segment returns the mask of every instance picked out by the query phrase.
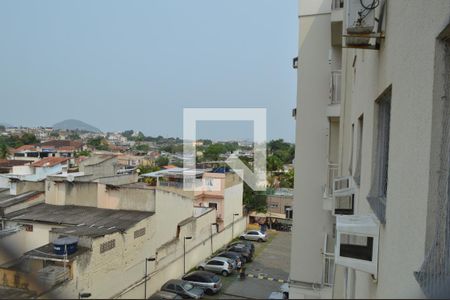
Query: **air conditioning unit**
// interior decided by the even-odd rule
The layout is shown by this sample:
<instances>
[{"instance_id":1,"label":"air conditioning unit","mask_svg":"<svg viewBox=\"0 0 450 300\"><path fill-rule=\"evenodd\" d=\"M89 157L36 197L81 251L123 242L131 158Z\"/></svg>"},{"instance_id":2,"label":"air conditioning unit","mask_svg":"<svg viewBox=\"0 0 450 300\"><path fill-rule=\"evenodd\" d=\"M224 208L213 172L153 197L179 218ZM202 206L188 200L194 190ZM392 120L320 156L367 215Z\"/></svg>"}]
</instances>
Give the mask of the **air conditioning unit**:
<instances>
[{"instance_id":1,"label":"air conditioning unit","mask_svg":"<svg viewBox=\"0 0 450 300\"><path fill-rule=\"evenodd\" d=\"M356 216L337 216L336 225L335 264L347 267L372 274L376 279L378 268L378 255L379 233L379 224L374 215L360 215Z\"/></svg>"},{"instance_id":2,"label":"air conditioning unit","mask_svg":"<svg viewBox=\"0 0 450 300\"><path fill-rule=\"evenodd\" d=\"M347 0L346 11L347 15L346 22L346 27L347 35L350 35L346 39L346 45L367 45L371 42L369 37L361 37L361 35L374 33L373 32L375 25L375 8L378 7L380 0ZM350 36L355 35L355 38Z\"/></svg>"},{"instance_id":3,"label":"air conditioning unit","mask_svg":"<svg viewBox=\"0 0 450 300\"><path fill-rule=\"evenodd\" d=\"M332 209L333 215L353 215L355 212L355 194L353 182L353 178L350 176L346 176L344 177L339 177L334 179L333 184L333 207Z\"/></svg>"}]
</instances>

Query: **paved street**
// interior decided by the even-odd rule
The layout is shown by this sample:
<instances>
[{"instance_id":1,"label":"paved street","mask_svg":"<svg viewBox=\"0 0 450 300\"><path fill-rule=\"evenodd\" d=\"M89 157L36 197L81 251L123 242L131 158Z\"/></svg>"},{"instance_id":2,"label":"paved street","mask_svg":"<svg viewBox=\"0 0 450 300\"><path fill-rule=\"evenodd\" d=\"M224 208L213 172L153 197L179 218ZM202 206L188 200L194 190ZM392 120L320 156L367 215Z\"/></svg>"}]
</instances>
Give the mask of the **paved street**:
<instances>
[{"instance_id":1,"label":"paved street","mask_svg":"<svg viewBox=\"0 0 450 300\"><path fill-rule=\"evenodd\" d=\"M221 299L232 298L236 299L245 298L255 298L260 299L267 298L272 292L277 291L283 282L288 280L289 272L290 256L291 232L275 232L270 240L265 243L255 243L256 248L255 253L256 256L253 262L246 264L247 279L241 281L237 275L231 276L227 278L222 278L224 285L222 290L219 294L207 298L214 299Z\"/></svg>"}]
</instances>

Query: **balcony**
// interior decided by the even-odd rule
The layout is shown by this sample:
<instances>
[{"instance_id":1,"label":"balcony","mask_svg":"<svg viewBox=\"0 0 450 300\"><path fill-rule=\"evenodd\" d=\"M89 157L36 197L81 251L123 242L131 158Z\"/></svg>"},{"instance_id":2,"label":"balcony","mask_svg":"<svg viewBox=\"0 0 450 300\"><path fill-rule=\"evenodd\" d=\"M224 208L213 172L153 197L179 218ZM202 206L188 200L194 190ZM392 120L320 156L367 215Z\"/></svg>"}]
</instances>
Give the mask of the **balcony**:
<instances>
[{"instance_id":1,"label":"balcony","mask_svg":"<svg viewBox=\"0 0 450 300\"><path fill-rule=\"evenodd\" d=\"M332 210L333 204L332 205L333 197L333 186L334 180L338 175L338 173L339 169L338 164L328 163L327 172L327 177L326 182L323 188L323 209L326 210Z\"/></svg>"},{"instance_id":2,"label":"balcony","mask_svg":"<svg viewBox=\"0 0 450 300\"><path fill-rule=\"evenodd\" d=\"M337 71L332 71L330 77L330 85L329 104L327 108L327 117L340 117L340 113L341 91L341 71L339 70L335 70Z\"/></svg>"},{"instance_id":3,"label":"balcony","mask_svg":"<svg viewBox=\"0 0 450 300\"><path fill-rule=\"evenodd\" d=\"M335 255L333 251L334 247L335 247L334 242L334 238L333 238L328 234L325 235L323 250L322 253L323 258L322 281L322 286L332 287L334 283L335 260Z\"/></svg>"}]
</instances>

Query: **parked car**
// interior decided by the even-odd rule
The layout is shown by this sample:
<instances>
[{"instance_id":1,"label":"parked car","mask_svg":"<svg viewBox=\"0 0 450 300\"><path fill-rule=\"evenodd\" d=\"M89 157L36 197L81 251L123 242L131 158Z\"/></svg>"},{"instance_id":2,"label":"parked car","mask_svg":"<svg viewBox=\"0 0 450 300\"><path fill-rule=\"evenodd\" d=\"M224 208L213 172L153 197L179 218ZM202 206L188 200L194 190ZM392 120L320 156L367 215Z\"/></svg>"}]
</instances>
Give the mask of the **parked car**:
<instances>
[{"instance_id":1,"label":"parked car","mask_svg":"<svg viewBox=\"0 0 450 300\"><path fill-rule=\"evenodd\" d=\"M244 245L243 246L248 249L251 254L253 255L255 250L255 246L252 242L244 240L240 240L240 241L232 243L228 246Z\"/></svg>"},{"instance_id":2,"label":"parked car","mask_svg":"<svg viewBox=\"0 0 450 300\"><path fill-rule=\"evenodd\" d=\"M216 255L216 257L223 257L231 259L235 261L236 263L236 268L239 269L243 266L244 262L243 261L243 257L240 253L229 251L224 251Z\"/></svg>"},{"instance_id":3,"label":"parked car","mask_svg":"<svg viewBox=\"0 0 450 300\"><path fill-rule=\"evenodd\" d=\"M236 252L243 255L245 259L245 263L247 262L251 262L253 258L253 254L249 248L242 244L236 244L228 247L227 250L228 251Z\"/></svg>"},{"instance_id":4,"label":"parked car","mask_svg":"<svg viewBox=\"0 0 450 300\"><path fill-rule=\"evenodd\" d=\"M221 279L216 275L213 273L206 271L194 271L182 277L182 279L204 289L206 294L210 295L216 293L221 289L222 285Z\"/></svg>"},{"instance_id":5,"label":"parked car","mask_svg":"<svg viewBox=\"0 0 450 300\"><path fill-rule=\"evenodd\" d=\"M240 239L243 240L247 240L256 241L260 242L267 241L267 234L260 231L254 230L250 230L240 235Z\"/></svg>"},{"instance_id":6,"label":"parked car","mask_svg":"<svg viewBox=\"0 0 450 300\"><path fill-rule=\"evenodd\" d=\"M165 291L173 293L175 293L183 298L186 298L199 299L204 295L204 291L201 287L197 287L191 283L184 280L174 279L168 281L161 287L161 291Z\"/></svg>"},{"instance_id":7,"label":"parked car","mask_svg":"<svg viewBox=\"0 0 450 300\"><path fill-rule=\"evenodd\" d=\"M159 291L153 294L153 295L148 298L150 299L182 299L184 298L175 293L166 291Z\"/></svg>"},{"instance_id":8,"label":"parked car","mask_svg":"<svg viewBox=\"0 0 450 300\"><path fill-rule=\"evenodd\" d=\"M234 262L231 260L227 258L221 257L215 257L201 263L197 266L198 271L199 270L205 270L213 272L218 273L224 276L227 276L232 273L235 268Z\"/></svg>"}]
</instances>

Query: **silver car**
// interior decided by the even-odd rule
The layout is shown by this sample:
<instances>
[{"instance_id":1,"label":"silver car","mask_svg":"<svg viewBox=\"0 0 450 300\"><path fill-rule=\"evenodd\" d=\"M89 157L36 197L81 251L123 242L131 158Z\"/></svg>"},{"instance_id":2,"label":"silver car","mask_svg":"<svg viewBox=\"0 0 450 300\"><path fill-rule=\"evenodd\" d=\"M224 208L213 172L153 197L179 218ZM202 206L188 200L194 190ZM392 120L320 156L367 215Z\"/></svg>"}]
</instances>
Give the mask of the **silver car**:
<instances>
[{"instance_id":1,"label":"silver car","mask_svg":"<svg viewBox=\"0 0 450 300\"><path fill-rule=\"evenodd\" d=\"M210 259L199 264L197 267L198 270L205 270L220 274L224 276L227 276L233 272L233 271L236 267L233 261L227 258L221 257L215 257Z\"/></svg>"},{"instance_id":2,"label":"silver car","mask_svg":"<svg viewBox=\"0 0 450 300\"><path fill-rule=\"evenodd\" d=\"M249 240L256 241L260 242L267 241L267 234L260 231L255 230L251 230L244 233L240 236L240 239L245 240Z\"/></svg>"},{"instance_id":3,"label":"silver car","mask_svg":"<svg viewBox=\"0 0 450 300\"><path fill-rule=\"evenodd\" d=\"M204 271L194 271L182 277L182 279L191 283L204 289L206 294L210 295L216 293L221 289L222 285L221 279L215 274L210 272Z\"/></svg>"}]
</instances>

